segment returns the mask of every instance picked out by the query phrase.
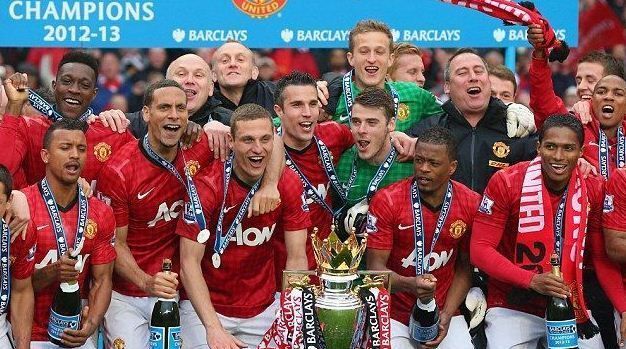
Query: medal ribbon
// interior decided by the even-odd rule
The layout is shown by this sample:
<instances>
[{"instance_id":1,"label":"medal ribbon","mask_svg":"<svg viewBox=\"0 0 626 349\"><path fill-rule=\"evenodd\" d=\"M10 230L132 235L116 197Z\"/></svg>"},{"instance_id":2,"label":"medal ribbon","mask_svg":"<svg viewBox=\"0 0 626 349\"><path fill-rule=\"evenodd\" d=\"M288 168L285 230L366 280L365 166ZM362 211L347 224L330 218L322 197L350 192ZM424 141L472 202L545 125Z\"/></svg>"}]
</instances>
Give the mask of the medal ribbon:
<instances>
[{"instance_id":1,"label":"medal ribbon","mask_svg":"<svg viewBox=\"0 0 626 349\"><path fill-rule=\"evenodd\" d=\"M32 90L29 90L28 95L28 100L32 107L52 121L57 121L63 118L63 116L55 110L54 106L52 105L42 97L38 94ZM78 118L82 121L86 121L88 117L93 114L93 109L89 108Z\"/></svg>"},{"instance_id":2,"label":"medal ribbon","mask_svg":"<svg viewBox=\"0 0 626 349\"><path fill-rule=\"evenodd\" d=\"M207 225L200 200L197 190L185 161L183 152L181 151L183 157L184 171L186 179L186 183L185 181L177 170L175 166L155 152L150 145L148 139L148 135L143 137L142 145L148 156L162 167L172 173L183 186L187 192L190 202L189 209L193 212L185 212L185 215L190 215L189 220L195 219L201 231L205 229Z\"/></svg>"},{"instance_id":3,"label":"medal ribbon","mask_svg":"<svg viewBox=\"0 0 626 349\"><path fill-rule=\"evenodd\" d=\"M233 171L233 167L232 163L235 155L232 152L224 165L224 178L223 182L224 190L223 199L217 224L216 231L216 238L214 248L215 253L220 255L223 254L236 230L237 225L241 223L255 193L258 189L261 181L260 179L254 184L246 196L239 209L233 221L227 231L225 236L222 234L223 230L223 224L225 213L225 207L228 188Z\"/></svg>"},{"instance_id":4,"label":"medal ribbon","mask_svg":"<svg viewBox=\"0 0 626 349\"><path fill-rule=\"evenodd\" d=\"M352 113L352 109L354 102L354 92L352 78L354 69L343 75L343 91L346 108L348 115L348 119L351 123ZM391 84L386 84L389 88L393 99L394 107L394 121L396 117L397 118L399 106L399 96L395 88Z\"/></svg>"},{"instance_id":5,"label":"medal ribbon","mask_svg":"<svg viewBox=\"0 0 626 349\"><path fill-rule=\"evenodd\" d=\"M599 168L601 174L605 180L609 178L610 171L609 166L609 144L608 139L605 133L601 129L599 132L598 150ZM622 168L626 163L626 140L624 134L623 128L619 127L617 131L617 145L616 168Z\"/></svg>"},{"instance_id":6,"label":"medal ribbon","mask_svg":"<svg viewBox=\"0 0 626 349\"><path fill-rule=\"evenodd\" d=\"M558 257L558 262L560 266L561 262L563 239L564 219L565 213L565 207L567 199L567 189L562 195L561 199L557 208L557 211L554 218L554 251Z\"/></svg>"},{"instance_id":7,"label":"medal ribbon","mask_svg":"<svg viewBox=\"0 0 626 349\"><path fill-rule=\"evenodd\" d=\"M44 178L41 182L42 195L47 207L50 219L52 223L57 245L57 251L59 256L63 255L68 251L67 243L67 239L57 204L46 178ZM74 251L77 250L82 241L87 222L88 212L88 201L85 195L82 191L79 185L77 185L79 210L78 215L77 230L74 242Z\"/></svg>"},{"instance_id":8,"label":"medal ribbon","mask_svg":"<svg viewBox=\"0 0 626 349\"><path fill-rule=\"evenodd\" d=\"M414 229L416 257L416 275L422 275L429 272L429 268L428 261L425 261L424 249L425 241L423 220L419 192L416 180L413 180L411 187L411 200L414 223ZM433 252L436 243L442 230L448 215L451 209L453 195L452 188L452 182L449 180L447 187L442 207L435 228L429 254Z\"/></svg>"},{"instance_id":9,"label":"medal ribbon","mask_svg":"<svg viewBox=\"0 0 626 349\"><path fill-rule=\"evenodd\" d=\"M0 229L1 233L0 242L0 271L1 275L0 282L0 315L6 313L9 304L10 294L10 232L8 224L2 219L0 219Z\"/></svg>"},{"instance_id":10,"label":"medal ribbon","mask_svg":"<svg viewBox=\"0 0 626 349\"><path fill-rule=\"evenodd\" d=\"M375 193L380 183L384 178L389 171L397 155L396 149L392 147L387 157L377 170L374 176L370 182L368 186L366 197L368 202L372 197ZM351 170L351 174L347 183L344 201L347 201L348 197L349 190L352 186L357 176L357 164L358 156L355 155Z\"/></svg>"},{"instance_id":11,"label":"medal ribbon","mask_svg":"<svg viewBox=\"0 0 626 349\"><path fill-rule=\"evenodd\" d=\"M343 199L344 195L344 191L337 177L329 150L322 141L314 137L313 140L317 146L320 155L322 159L322 163L327 176L332 186ZM285 150L286 160L286 165L296 173L300 179L307 195L308 195L317 203L332 214L334 213L333 209L329 206L316 189L297 166L289 154L287 150Z\"/></svg>"}]
</instances>

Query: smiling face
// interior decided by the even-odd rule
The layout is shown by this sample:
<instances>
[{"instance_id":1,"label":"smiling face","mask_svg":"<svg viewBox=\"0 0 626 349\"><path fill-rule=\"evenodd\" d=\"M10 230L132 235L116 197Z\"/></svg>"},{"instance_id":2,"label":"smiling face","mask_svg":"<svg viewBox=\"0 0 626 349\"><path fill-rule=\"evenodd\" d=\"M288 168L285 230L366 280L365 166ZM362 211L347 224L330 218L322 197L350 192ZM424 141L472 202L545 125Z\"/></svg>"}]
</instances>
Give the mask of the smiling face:
<instances>
[{"instance_id":1,"label":"smiling face","mask_svg":"<svg viewBox=\"0 0 626 349\"><path fill-rule=\"evenodd\" d=\"M578 64L576 75L577 94L579 99L584 100L590 100L592 97L594 89L596 84L604 75L604 67L600 63L588 62L583 62Z\"/></svg>"},{"instance_id":2,"label":"smiling face","mask_svg":"<svg viewBox=\"0 0 626 349\"><path fill-rule=\"evenodd\" d=\"M425 68L422 58L416 54L401 54L395 58L396 69L390 75L391 80L396 81L407 81L416 83L418 86L423 87L425 83L425 78L424 74Z\"/></svg>"},{"instance_id":3,"label":"smiling face","mask_svg":"<svg viewBox=\"0 0 626 349\"><path fill-rule=\"evenodd\" d=\"M361 89L368 87L383 87L387 71L392 62L392 56L390 50L390 39L385 33L373 31L371 32L366 32L355 35L354 40L354 47L352 52L348 52L347 56L349 64L354 68L354 76L356 85Z\"/></svg>"},{"instance_id":4,"label":"smiling face","mask_svg":"<svg viewBox=\"0 0 626 349\"><path fill-rule=\"evenodd\" d=\"M49 146L41 151L41 155L42 159L46 165L46 176L53 180L55 180L64 185L68 186L76 184L82 172L86 159L86 149L87 147L85 134L79 130L72 130L58 129L53 131Z\"/></svg>"},{"instance_id":5,"label":"smiling face","mask_svg":"<svg viewBox=\"0 0 626 349\"><path fill-rule=\"evenodd\" d=\"M610 75L603 78L596 84L592 99L592 106L594 113L599 120L600 124L603 129L611 129L615 128L622 123L626 109L626 82L618 76Z\"/></svg>"},{"instance_id":6,"label":"smiling face","mask_svg":"<svg viewBox=\"0 0 626 349\"><path fill-rule=\"evenodd\" d=\"M187 97L187 107L190 115L192 115L202 107L207 101L209 97L213 92L213 84L211 80L211 72L208 64L199 56L192 54L187 54L176 59L169 67L167 73L167 78L171 79L179 83L183 88Z\"/></svg>"},{"instance_id":7,"label":"smiling face","mask_svg":"<svg viewBox=\"0 0 626 349\"><path fill-rule=\"evenodd\" d=\"M155 151L166 158L176 153L179 141L186 129L188 120L188 115L185 92L179 88L174 86L167 86L154 90L153 97L150 105L143 107L143 116L148 125L148 138L151 145Z\"/></svg>"},{"instance_id":8,"label":"smiling face","mask_svg":"<svg viewBox=\"0 0 626 349\"><path fill-rule=\"evenodd\" d=\"M463 114L476 114L485 112L488 105L491 93L491 86L486 66L480 57L472 53L462 53L453 58L450 62L449 67L450 76L448 81L444 84L444 89L458 110Z\"/></svg>"},{"instance_id":9,"label":"smiling face","mask_svg":"<svg viewBox=\"0 0 626 349\"><path fill-rule=\"evenodd\" d=\"M240 43L231 42L223 44L215 53L214 58L215 78L221 88L240 88L245 86L250 79L256 79L258 75L258 69L254 64L254 59L253 54L250 50Z\"/></svg>"},{"instance_id":10,"label":"smiling face","mask_svg":"<svg viewBox=\"0 0 626 349\"><path fill-rule=\"evenodd\" d=\"M316 87L308 85L289 85L282 91L283 101L282 106L275 105L275 111L280 118L283 130L283 140L287 146L297 149L302 149L307 146L311 142L320 112Z\"/></svg>"},{"instance_id":11,"label":"smiling face","mask_svg":"<svg viewBox=\"0 0 626 349\"><path fill-rule=\"evenodd\" d=\"M76 119L80 117L89 107L97 93L95 73L88 65L80 63L67 63L60 67L55 80L52 85L56 106L61 114L65 117Z\"/></svg>"},{"instance_id":12,"label":"smiling face","mask_svg":"<svg viewBox=\"0 0 626 349\"><path fill-rule=\"evenodd\" d=\"M232 135L232 142L231 147L234 154L234 160L233 169L239 178L250 185L254 184L263 175L273 148L273 140L274 134L271 119L267 118L261 118L257 119L236 121L236 128Z\"/></svg>"},{"instance_id":13,"label":"smiling face","mask_svg":"<svg viewBox=\"0 0 626 349\"><path fill-rule=\"evenodd\" d=\"M541 157L543 174L547 187L555 191L559 191L566 187L572 174L576 167L578 160L582 155L582 148L579 140L575 132L571 129L567 127L552 127L544 131L543 139L538 143L538 155Z\"/></svg>"}]
</instances>

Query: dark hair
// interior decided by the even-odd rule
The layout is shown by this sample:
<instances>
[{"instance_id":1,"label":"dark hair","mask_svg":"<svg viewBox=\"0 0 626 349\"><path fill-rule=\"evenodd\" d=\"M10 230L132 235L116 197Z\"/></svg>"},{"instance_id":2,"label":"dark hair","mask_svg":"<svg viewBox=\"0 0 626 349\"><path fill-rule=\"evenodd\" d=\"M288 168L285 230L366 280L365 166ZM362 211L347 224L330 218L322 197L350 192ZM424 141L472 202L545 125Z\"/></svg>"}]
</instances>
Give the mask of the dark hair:
<instances>
[{"instance_id":1,"label":"dark hair","mask_svg":"<svg viewBox=\"0 0 626 349\"><path fill-rule=\"evenodd\" d=\"M517 82L514 73L510 69L503 65L497 65L495 66L489 66L488 70L489 74L498 78L502 80L511 82L514 88L513 93L515 94L517 91Z\"/></svg>"},{"instance_id":2,"label":"dark hair","mask_svg":"<svg viewBox=\"0 0 626 349\"><path fill-rule=\"evenodd\" d=\"M258 104L249 103L239 106L232 114L230 124L231 130L231 134L233 137L233 139L236 134L237 128L237 122L244 121L250 121L260 119L267 119L270 125L273 125L271 116L269 112Z\"/></svg>"},{"instance_id":3,"label":"dark hair","mask_svg":"<svg viewBox=\"0 0 626 349\"><path fill-rule=\"evenodd\" d=\"M446 146L449 159L453 161L457 159L457 143L454 137L449 129L439 126L433 126L424 130L418 134L417 138L416 147L418 143L425 143L437 145L444 145Z\"/></svg>"},{"instance_id":4,"label":"dark hair","mask_svg":"<svg viewBox=\"0 0 626 349\"><path fill-rule=\"evenodd\" d=\"M63 118L58 121L54 122L47 130L44 136L43 145L44 149L49 149L52 139L54 131L59 130L75 130L82 131L84 134L87 130L88 126L87 122L79 119Z\"/></svg>"},{"instance_id":5,"label":"dark hair","mask_svg":"<svg viewBox=\"0 0 626 349\"><path fill-rule=\"evenodd\" d=\"M37 89L35 89L35 93L36 93L49 103L54 104L55 102L54 95L52 91L49 88L45 87L40 87Z\"/></svg>"},{"instance_id":6,"label":"dark hair","mask_svg":"<svg viewBox=\"0 0 626 349\"><path fill-rule=\"evenodd\" d=\"M4 186L4 191L3 193L9 198L13 188L13 183L11 175L8 169L8 168L1 164L0 165L0 181Z\"/></svg>"},{"instance_id":7,"label":"dark hair","mask_svg":"<svg viewBox=\"0 0 626 349\"><path fill-rule=\"evenodd\" d=\"M356 25L349 33L349 52L354 52L355 38L358 34L361 34L369 32L379 32L385 34L389 39L389 52L393 51L393 42L394 42L392 33L388 25L382 22L377 21L373 20L360 20Z\"/></svg>"},{"instance_id":8,"label":"dark hair","mask_svg":"<svg viewBox=\"0 0 626 349\"><path fill-rule=\"evenodd\" d=\"M94 83L97 82L99 71L99 64L97 59L91 55L83 51L76 50L66 53L62 58L62 59L58 65L58 71L60 71L62 66L69 63L78 63L83 64L89 66L93 70L94 74Z\"/></svg>"},{"instance_id":9,"label":"dark hair","mask_svg":"<svg viewBox=\"0 0 626 349\"><path fill-rule=\"evenodd\" d=\"M179 83L173 80L169 79L164 79L149 85L146 90L144 94L144 103L143 101L144 106L150 106L153 100L154 94L155 91L161 88L170 87L175 87L179 89L184 92L184 90Z\"/></svg>"},{"instance_id":10,"label":"dark hair","mask_svg":"<svg viewBox=\"0 0 626 349\"><path fill-rule=\"evenodd\" d=\"M611 75L615 75L620 77L624 79L624 63L611 55L600 51L593 51L583 56L578 62L578 64L583 63L596 63L602 65L604 70L604 76Z\"/></svg>"},{"instance_id":11,"label":"dark hair","mask_svg":"<svg viewBox=\"0 0 626 349\"><path fill-rule=\"evenodd\" d=\"M355 98L354 103L367 107L373 108L382 109L385 115L387 122L391 121L395 117L394 102L390 94L385 90L381 88L373 87L368 87L360 94Z\"/></svg>"},{"instance_id":12,"label":"dark hair","mask_svg":"<svg viewBox=\"0 0 626 349\"><path fill-rule=\"evenodd\" d=\"M447 62L445 66L444 75L444 81L448 82L449 81L450 81L451 74L450 70L451 62L458 56L462 54L467 54L465 53L473 54L480 58L486 68L488 65L483 58L479 55L477 51L471 48L460 48L452 54L452 55Z\"/></svg>"},{"instance_id":13,"label":"dark hair","mask_svg":"<svg viewBox=\"0 0 626 349\"><path fill-rule=\"evenodd\" d=\"M576 135L580 146L582 147L584 140L584 133L583 126L581 122L578 118L568 115L557 114L548 117L541 128L538 133L538 141L541 143L544 137L546 131L552 128L568 128L573 131Z\"/></svg>"},{"instance_id":14,"label":"dark hair","mask_svg":"<svg viewBox=\"0 0 626 349\"><path fill-rule=\"evenodd\" d=\"M284 101L284 96L283 98L284 90L289 86L312 86L317 92L317 86L316 81L309 73L297 71L294 71L289 74L281 78L276 84L276 89L274 93L275 104L282 106Z\"/></svg>"}]
</instances>

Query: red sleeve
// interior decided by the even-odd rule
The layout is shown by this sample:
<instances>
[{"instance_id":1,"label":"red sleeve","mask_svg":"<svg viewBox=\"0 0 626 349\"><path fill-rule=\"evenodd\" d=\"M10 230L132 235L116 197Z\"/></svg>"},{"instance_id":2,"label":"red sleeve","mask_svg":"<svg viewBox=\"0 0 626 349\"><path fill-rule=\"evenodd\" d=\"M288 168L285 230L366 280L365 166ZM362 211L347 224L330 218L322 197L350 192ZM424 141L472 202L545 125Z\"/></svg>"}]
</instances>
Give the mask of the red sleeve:
<instances>
[{"instance_id":1,"label":"red sleeve","mask_svg":"<svg viewBox=\"0 0 626 349\"><path fill-rule=\"evenodd\" d=\"M129 202L126 178L124 176L118 169L112 166L113 164L107 164L102 170L98 177L97 184L97 197L105 203L111 206L115 219L116 227L122 227L127 226L129 221Z\"/></svg>"},{"instance_id":2,"label":"red sleeve","mask_svg":"<svg viewBox=\"0 0 626 349\"><path fill-rule=\"evenodd\" d=\"M604 200L603 228L624 232L626 232L626 170L622 169L613 171L607 182L606 189L606 194Z\"/></svg>"},{"instance_id":3,"label":"red sleeve","mask_svg":"<svg viewBox=\"0 0 626 349\"><path fill-rule=\"evenodd\" d=\"M472 234L472 229L475 216L481 202L481 198L479 194L472 191L470 191L470 194L467 199L465 207L467 211L466 215L468 218L468 227L466 232L461 239L459 246L460 250L470 254L470 242Z\"/></svg>"},{"instance_id":4,"label":"red sleeve","mask_svg":"<svg viewBox=\"0 0 626 349\"><path fill-rule=\"evenodd\" d=\"M215 160L213 151L211 151L209 147L207 135L203 131L199 142L193 144L193 145L188 151L193 152L191 156L199 161L201 167L209 167L213 162ZM189 160L190 158L186 156L188 158L185 160Z\"/></svg>"},{"instance_id":5,"label":"red sleeve","mask_svg":"<svg viewBox=\"0 0 626 349\"><path fill-rule=\"evenodd\" d=\"M342 146L342 152L348 149L354 145L354 139L351 131L348 125L344 124L341 124L337 123L337 124L340 129L340 139L343 141Z\"/></svg>"},{"instance_id":6,"label":"red sleeve","mask_svg":"<svg viewBox=\"0 0 626 349\"><path fill-rule=\"evenodd\" d=\"M562 100L555 94L553 86L551 70L546 59L537 59L533 56L531 60L530 71L529 70L531 88L530 89L530 106L533 111L537 129L541 128L542 124L548 116L556 114L565 114L568 112Z\"/></svg>"},{"instance_id":7,"label":"red sleeve","mask_svg":"<svg viewBox=\"0 0 626 349\"><path fill-rule=\"evenodd\" d=\"M613 305L620 313L626 311L626 300L625 293L620 266L616 263L610 261L606 253L604 238L601 228L601 224L603 204L603 198L602 181L598 180L596 185L590 186L590 191L594 191L590 195L591 209L589 213L587 233L587 237L589 240L587 247L590 251L593 265L600 284L602 288Z\"/></svg>"},{"instance_id":8,"label":"red sleeve","mask_svg":"<svg viewBox=\"0 0 626 349\"><path fill-rule=\"evenodd\" d=\"M472 227L473 232L470 244L471 253L470 258L472 263L491 277L508 284L521 288L528 288L534 273L523 269L517 266L499 252L497 248L501 241L512 206L512 201L509 197L510 187L505 178L503 171L498 171L490 180L484 194Z\"/></svg>"},{"instance_id":9,"label":"red sleeve","mask_svg":"<svg viewBox=\"0 0 626 349\"><path fill-rule=\"evenodd\" d=\"M382 250L391 250L393 246L393 239L394 219L396 216L393 211L393 205L385 189L382 189L374 195L370 203L368 211L367 223L366 227L368 236L367 241L367 248Z\"/></svg>"},{"instance_id":10,"label":"red sleeve","mask_svg":"<svg viewBox=\"0 0 626 349\"><path fill-rule=\"evenodd\" d=\"M290 168L285 168L279 182L279 190L283 205L281 219L283 226L285 232L311 228L311 224L308 207L302 185L296 174Z\"/></svg>"},{"instance_id":11,"label":"red sleeve","mask_svg":"<svg viewBox=\"0 0 626 349\"><path fill-rule=\"evenodd\" d=\"M28 227L25 240L23 240L19 237L10 243L10 253L12 261L11 266L11 278L24 279L30 277L34 270L34 260L36 249L37 234L35 224L30 223Z\"/></svg>"},{"instance_id":12,"label":"red sleeve","mask_svg":"<svg viewBox=\"0 0 626 349\"><path fill-rule=\"evenodd\" d=\"M217 198L218 196L213 187L206 182L205 178L200 178L197 177L194 179L201 202L205 219L205 220L209 226L212 219L212 217L218 209ZM191 221L185 219L185 214L177 221L176 234L182 237L195 241L197 241L197 237L200 232L199 226L195 220ZM190 203L187 198L183 212L187 211L187 208ZM211 234L215 233L213 230Z\"/></svg>"},{"instance_id":13,"label":"red sleeve","mask_svg":"<svg viewBox=\"0 0 626 349\"><path fill-rule=\"evenodd\" d=\"M94 208L98 210L98 215L99 217L94 250L91 257L91 264L95 265L111 263L116 259L116 253L114 248L115 230L115 218L112 209L108 206L97 202Z\"/></svg>"}]
</instances>

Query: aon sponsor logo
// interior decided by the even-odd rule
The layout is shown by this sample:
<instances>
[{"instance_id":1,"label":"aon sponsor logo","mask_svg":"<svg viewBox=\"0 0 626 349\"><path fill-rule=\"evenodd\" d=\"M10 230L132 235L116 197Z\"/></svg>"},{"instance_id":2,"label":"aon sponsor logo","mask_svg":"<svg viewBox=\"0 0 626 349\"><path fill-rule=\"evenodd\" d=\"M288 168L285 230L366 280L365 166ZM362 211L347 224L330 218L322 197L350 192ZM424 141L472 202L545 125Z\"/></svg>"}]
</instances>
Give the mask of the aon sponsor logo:
<instances>
[{"instance_id":1,"label":"aon sponsor logo","mask_svg":"<svg viewBox=\"0 0 626 349\"><path fill-rule=\"evenodd\" d=\"M270 227L264 227L260 229L255 227L248 228L243 231L240 223L237 227L235 235L231 239L232 242L236 242L240 246L244 245L253 247L255 246L259 246L269 241L273 234L276 225L275 223Z\"/></svg>"},{"instance_id":2,"label":"aon sponsor logo","mask_svg":"<svg viewBox=\"0 0 626 349\"><path fill-rule=\"evenodd\" d=\"M46 254L40 262L35 264L35 269L40 269L45 267L50 264L55 263L58 259L58 254L56 249L50 249ZM90 254L81 255L78 255L77 262L80 266L79 272L82 273L85 266L87 260Z\"/></svg>"},{"instance_id":3,"label":"aon sponsor logo","mask_svg":"<svg viewBox=\"0 0 626 349\"><path fill-rule=\"evenodd\" d=\"M159 221L164 220L165 222L169 222L174 219L178 217L184 205L184 200L178 200L173 203L169 208L166 202L161 203L158 208L158 211L154 219L148 222L148 227L154 227Z\"/></svg>"},{"instance_id":4,"label":"aon sponsor logo","mask_svg":"<svg viewBox=\"0 0 626 349\"><path fill-rule=\"evenodd\" d=\"M327 195L328 188L326 185L322 184L318 184L317 189L316 187L317 192L321 197L324 201ZM314 202L312 195L310 195L306 194L306 204L309 205L313 204Z\"/></svg>"},{"instance_id":5,"label":"aon sponsor logo","mask_svg":"<svg viewBox=\"0 0 626 349\"><path fill-rule=\"evenodd\" d=\"M428 262L428 270L433 271L440 268L444 266L449 262L453 255L455 249L452 249L448 251L442 251L439 253L433 252L425 256L424 260ZM407 268L411 267L415 269L416 263L416 251L414 248L409 256L401 260L402 264L402 267Z\"/></svg>"}]
</instances>

